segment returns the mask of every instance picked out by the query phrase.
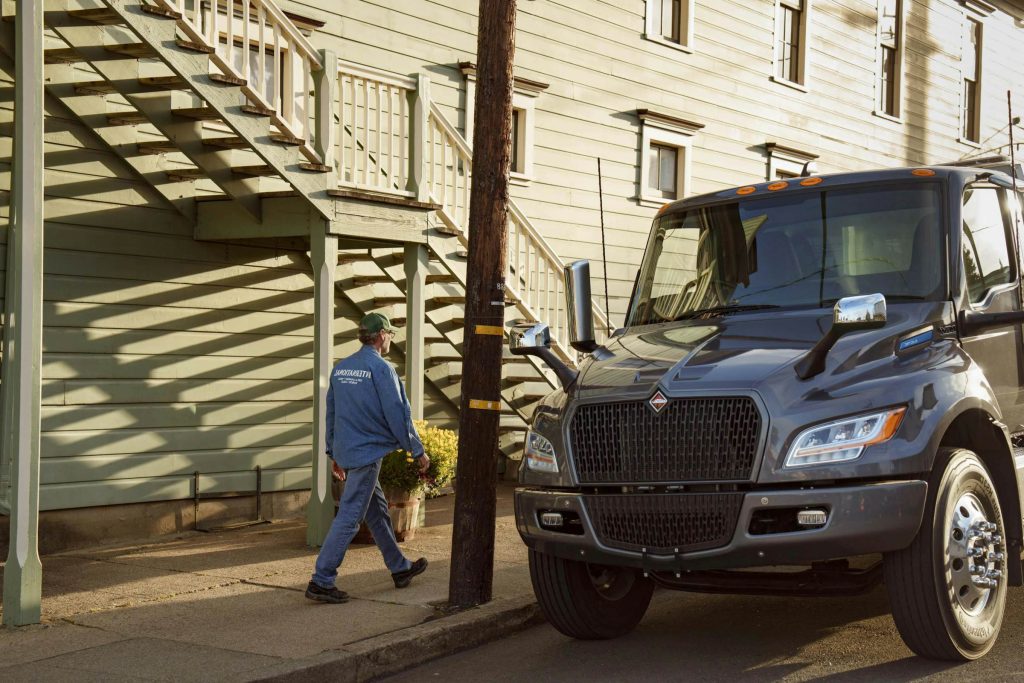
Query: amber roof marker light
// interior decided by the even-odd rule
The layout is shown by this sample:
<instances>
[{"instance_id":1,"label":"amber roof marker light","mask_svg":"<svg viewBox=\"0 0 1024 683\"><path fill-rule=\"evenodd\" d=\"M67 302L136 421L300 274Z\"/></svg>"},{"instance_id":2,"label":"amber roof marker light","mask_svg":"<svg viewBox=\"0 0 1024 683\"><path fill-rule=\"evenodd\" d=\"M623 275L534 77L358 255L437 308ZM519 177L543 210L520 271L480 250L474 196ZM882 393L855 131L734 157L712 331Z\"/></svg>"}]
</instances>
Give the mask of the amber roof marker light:
<instances>
[{"instance_id":1,"label":"amber roof marker light","mask_svg":"<svg viewBox=\"0 0 1024 683\"><path fill-rule=\"evenodd\" d=\"M817 185L823 182L822 178L818 177L809 177L811 178L806 178L800 181L800 186L812 186Z\"/></svg>"},{"instance_id":2,"label":"amber roof marker light","mask_svg":"<svg viewBox=\"0 0 1024 683\"><path fill-rule=\"evenodd\" d=\"M767 188L770 191L777 191L785 189L789 187L789 183L784 181L777 181L779 182L774 182L768 185Z\"/></svg>"},{"instance_id":3,"label":"amber roof marker light","mask_svg":"<svg viewBox=\"0 0 1024 683\"><path fill-rule=\"evenodd\" d=\"M736 190L736 194L741 195L747 195L751 194L757 190L754 186L746 186L740 188Z\"/></svg>"},{"instance_id":4,"label":"amber roof marker light","mask_svg":"<svg viewBox=\"0 0 1024 683\"><path fill-rule=\"evenodd\" d=\"M934 170L928 169L919 168L911 171L912 175L916 176L925 177L929 177L937 175Z\"/></svg>"}]
</instances>

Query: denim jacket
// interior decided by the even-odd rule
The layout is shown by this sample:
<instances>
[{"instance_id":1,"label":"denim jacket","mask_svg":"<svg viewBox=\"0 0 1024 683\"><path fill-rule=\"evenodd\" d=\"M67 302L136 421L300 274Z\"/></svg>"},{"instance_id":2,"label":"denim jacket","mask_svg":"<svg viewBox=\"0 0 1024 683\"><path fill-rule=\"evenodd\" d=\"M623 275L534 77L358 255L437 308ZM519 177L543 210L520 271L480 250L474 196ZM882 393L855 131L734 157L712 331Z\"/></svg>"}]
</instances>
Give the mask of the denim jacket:
<instances>
[{"instance_id":1,"label":"denim jacket","mask_svg":"<svg viewBox=\"0 0 1024 683\"><path fill-rule=\"evenodd\" d=\"M326 441L328 454L343 468L353 468L370 464L394 450L403 449L416 457L424 453L424 449L411 419L411 407L402 384L394 368L384 360L372 346L364 345L358 352L338 362L332 370L326 405Z\"/></svg>"}]
</instances>

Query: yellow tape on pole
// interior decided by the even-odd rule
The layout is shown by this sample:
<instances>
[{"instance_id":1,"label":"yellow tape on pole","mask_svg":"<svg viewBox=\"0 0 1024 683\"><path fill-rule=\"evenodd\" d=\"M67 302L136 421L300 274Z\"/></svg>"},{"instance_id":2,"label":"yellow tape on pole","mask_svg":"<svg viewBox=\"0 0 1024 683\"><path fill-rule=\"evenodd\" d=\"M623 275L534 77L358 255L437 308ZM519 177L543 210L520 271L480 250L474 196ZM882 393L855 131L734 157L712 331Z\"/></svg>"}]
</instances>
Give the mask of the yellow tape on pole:
<instances>
[{"instance_id":1,"label":"yellow tape on pole","mask_svg":"<svg viewBox=\"0 0 1024 683\"><path fill-rule=\"evenodd\" d=\"M468 406L472 409L499 411L502 409L499 401L494 401L471 399Z\"/></svg>"},{"instance_id":2,"label":"yellow tape on pole","mask_svg":"<svg viewBox=\"0 0 1024 683\"><path fill-rule=\"evenodd\" d=\"M475 327L475 333L479 335L501 336L505 333L501 326L477 325Z\"/></svg>"}]
</instances>

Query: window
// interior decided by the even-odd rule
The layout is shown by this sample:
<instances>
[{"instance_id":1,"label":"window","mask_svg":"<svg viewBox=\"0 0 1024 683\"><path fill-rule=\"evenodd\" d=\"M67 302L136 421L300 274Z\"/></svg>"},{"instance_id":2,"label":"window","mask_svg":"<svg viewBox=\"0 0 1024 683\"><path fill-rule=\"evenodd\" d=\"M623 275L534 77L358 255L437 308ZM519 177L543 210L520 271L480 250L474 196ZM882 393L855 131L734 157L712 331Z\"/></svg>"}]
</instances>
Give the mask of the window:
<instances>
[{"instance_id":1,"label":"window","mask_svg":"<svg viewBox=\"0 0 1024 683\"><path fill-rule=\"evenodd\" d=\"M689 51L692 47L694 4L694 0L646 0L646 22L645 37L650 40L664 43L672 47Z\"/></svg>"},{"instance_id":2,"label":"window","mask_svg":"<svg viewBox=\"0 0 1024 683\"><path fill-rule=\"evenodd\" d=\"M538 97L549 85L521 78L515 78L514 84L511 132L512 139L510 184L523 186L528 185L533 177L533 149L535 106ZM476 72L475 64L464 62L459 65L466 78L465 129L465 136L471 143L473 139Z\"/></svg>"},{"instance_id":3,"label":"window","mask_svg":"<svg viewBox=\"0 0 1024 683\"><path fill-rule=\"evenodd\" d=\"M782 180L801 176L806 170L809 175L817 172L815 161L819 155L781 145L775 142L769 141L764 144L768 155L768 163L766 177L766 181Z\"/></svg>"},{"instance_id":4,"label":"window","mask_svg":"<svg viewBox=\"0 0 1024 683\"><path fill-rule=\"evenodd\" d=\"M689 187L690 152L694 136L704 125L643 109L636 112L641 121L641 173L638 203L643 206L659 207L666 202L686 197Z\"/></svg>"},{"instance_id":5,"label":"window","mask_svg":"<svg viewBox=\"0 0 1024 683\"><path fill-rule=\"evenodd\" d=\"M775 70L772 79L791 85L805 85L807 62L808 18L811 0L778 0L776 21L775 44Z\"/></svg>"},{"instance_id":6,"label":"window","mask_svg":"<svg viewBox=\"0 0 1024 683\"><path fill-rule=\"evenodd\" d=\"M903 8L903 0L880 0L879 5L878 34L878 55L879 75L876 108L876 114L897 118L901 117L901 92L903 53L903 31L904 27Z\"/></svg>"},{"instance_id":7,"label":"window","mask_svg":"<svg viewBox=\"0 0 1024 683\"><path fill-rule=\"evenodd\" d=\"M965 191L962 213L963 225L962 246L964 270L971 302L977 303L983 300L991 288L998 285L1012 282L1014 277L999 194L995 189L984 188Z\"/></svg>"},{"instance_id":8,"label":"window","mask_svg":"<svg viewBox=\"0 0 1024 683\"><path fill-rule=\"evenodd\" d=\"M966 26L961 64L962 72L961 137L963 141L978 143L980 138L979 134L980 122L982 60L982 25L980 21L968 18Z\"/></svg>"}]
</instances>

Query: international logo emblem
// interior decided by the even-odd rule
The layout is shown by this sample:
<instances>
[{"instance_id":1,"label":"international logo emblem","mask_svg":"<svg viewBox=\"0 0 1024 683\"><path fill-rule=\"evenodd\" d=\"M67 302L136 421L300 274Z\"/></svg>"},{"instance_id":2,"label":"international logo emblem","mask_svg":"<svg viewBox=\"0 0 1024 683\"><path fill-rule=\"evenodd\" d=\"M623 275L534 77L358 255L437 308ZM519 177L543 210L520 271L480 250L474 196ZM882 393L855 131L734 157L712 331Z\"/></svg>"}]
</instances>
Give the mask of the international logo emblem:
<instances>
[{"instance_id":1,"label":"international logo emblem","mask_svg":"<svg viewBox=\"0 0 1024 683\"><path fill-rule=\"evenodd\" d=\"M668 398L659 390L653 395L649 401L649 404L656 414L661 412L668 403Z\"/></svg>"}]
</instances>

